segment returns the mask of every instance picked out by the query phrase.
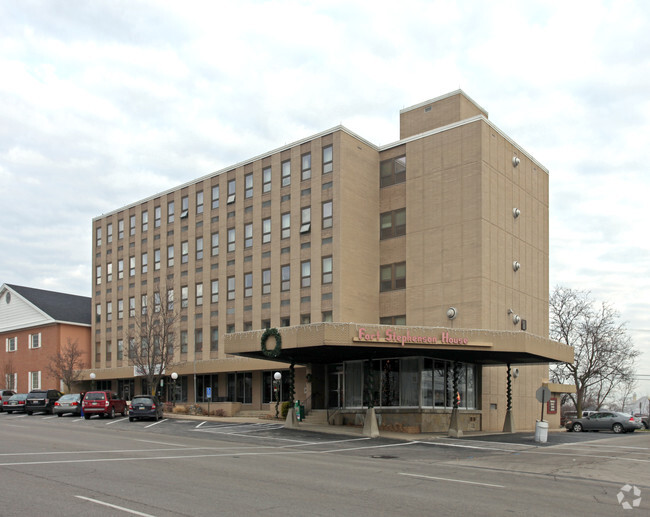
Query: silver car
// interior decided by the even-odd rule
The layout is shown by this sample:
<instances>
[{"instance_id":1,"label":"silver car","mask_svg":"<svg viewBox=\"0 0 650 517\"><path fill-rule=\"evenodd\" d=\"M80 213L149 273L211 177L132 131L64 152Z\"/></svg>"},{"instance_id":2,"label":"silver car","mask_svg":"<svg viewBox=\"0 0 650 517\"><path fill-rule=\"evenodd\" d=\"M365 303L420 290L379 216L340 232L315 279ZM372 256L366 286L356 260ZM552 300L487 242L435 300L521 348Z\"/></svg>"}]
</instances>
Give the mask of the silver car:
<instances>
[{"instance_id":1,"label":"silver car","mask_svg":"<svg viewBox=\"0 0 650 517\"><path fill-rule=\"evenodd\" d=\"M632 415L618 412L608 411L600 411L579 419L568 419L565 424L566 430L575 432L588 431L612 431L616 433L632 432L642 427L635 419Z\"/></svg>"}]
</instances>

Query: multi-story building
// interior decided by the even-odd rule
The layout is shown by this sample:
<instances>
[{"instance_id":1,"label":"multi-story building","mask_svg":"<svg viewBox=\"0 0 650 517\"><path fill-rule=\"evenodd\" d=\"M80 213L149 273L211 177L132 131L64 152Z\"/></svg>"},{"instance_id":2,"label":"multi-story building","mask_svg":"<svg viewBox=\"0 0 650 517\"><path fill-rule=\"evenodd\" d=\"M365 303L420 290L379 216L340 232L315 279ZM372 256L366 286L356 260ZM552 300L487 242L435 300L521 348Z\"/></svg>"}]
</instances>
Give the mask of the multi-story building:
<instances>
[{"instance_id":1,"label":"multi-story building","mask_svg":"<svg viewBox=\"0 0 650 517\"><path fill-rule=\"evenodd\" d=\"M212 399L228 400L253 409L266 409L272 401L272 374L278 367L271 359L296 364L296 397L312 408L337 408L342 421L355 422L363 407L374 403L383 425L414 426L424 431L446 429L457 396L468 429L501 429L508 405L512 408L518 428L532 428L539 408L534 391L548 380L548 361L572 361L572 349L548 340L548 171L488 120L486 111L460 90L401 111L399 141L380 147L339 126L93 219L94 372L98 379L118 389L133 381L134 371L125 352L125 336L155 290L164 293L180 313L175 371L180 375L180 399L204 402L206 386L212 388ZM279 327L281 337L273 355L264 329Z\"/></svg>"},{"instance_id":2,"label":"multi-story building","mask_svg":"<svg viewBox=\"0 0 650 517\"><path fill-rule=\"evenodd\" d=\"M72 358L75 366L90 367L91 299L86 297L4 283L0 289L0 341L5 344L5 350L0 352L0 367L2 371L3 388L22 393L26 393L34 389L65 389L61 379L52 374L49 367L53 357L59 354ZM77 353L72 355L66 353L70 345L75 345Z\"/></svg>"}]
</instances>

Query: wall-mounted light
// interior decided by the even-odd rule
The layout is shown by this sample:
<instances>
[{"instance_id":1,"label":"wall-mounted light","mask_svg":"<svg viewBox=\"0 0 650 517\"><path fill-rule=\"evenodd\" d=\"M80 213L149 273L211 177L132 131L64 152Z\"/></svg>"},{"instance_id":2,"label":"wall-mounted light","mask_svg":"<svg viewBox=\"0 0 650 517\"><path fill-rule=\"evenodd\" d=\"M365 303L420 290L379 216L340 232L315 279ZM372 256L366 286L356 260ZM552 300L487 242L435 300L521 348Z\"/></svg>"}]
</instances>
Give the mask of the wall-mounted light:
<instances>
[{"instance_id":1,"label":"wall-mounted light","mask_svg":"<svg viewBox=\"0 0 650 517\"><path fill-rule=\"evenodd\" d=\"M457 314L457 309L453 307L450 307L447 311L447 313L446 314L448 319L452 320L456 318Z\"/></svg>"},{"instance_id":2,"label":"wall-mounted light","mask_svg":"<svg viewBox=\"0 0 650 517\"><path fill-rule=\"evenodd\" d=\"M512 374L514 378L518 378L518 377L520 373L519 368L514 368Z\"/></svg>"},{"instance_id":3,"label":"wall-mounted light","mask_svg":"<svg viewBox=\"0 0 650 517\"><path fill-rule=\"evenodd\" d=\"M513 215L513 216L515 219L518 218L521 212L520 209L515 207L512 211Z\"/></svg>"},{"instance_id":4,"label":"wall-mounted light","mask_svg":"<svg viewBox=\"0 0 650 517\"><path fill-rule=\"evenodd\" d=\"M519 262L514 260L512 266L514 271L517 272L520 268L521 266Z\"/></svg>"},{"instance_id":5,"label":"wall-mounted light","mask_svg":"<svg viewBox=\"0 0 650 517\"><path fill-rule=\"evenodd\" d=\"M512 317L513 324L515 325L519 323L520 319L519 315L515 314L513 314Z\"/></svg>"},{"instance_id":6,"label":"wall-mounted light","mask_svg":"<svg viewBox=\"0 0 650 517\"><path fill-rule=\"evenodd\" d=\"M512 161L513 167L517 167L519 165L520 161L519 157L515 156L513 156Z\"/></svg>"}]
</instances>

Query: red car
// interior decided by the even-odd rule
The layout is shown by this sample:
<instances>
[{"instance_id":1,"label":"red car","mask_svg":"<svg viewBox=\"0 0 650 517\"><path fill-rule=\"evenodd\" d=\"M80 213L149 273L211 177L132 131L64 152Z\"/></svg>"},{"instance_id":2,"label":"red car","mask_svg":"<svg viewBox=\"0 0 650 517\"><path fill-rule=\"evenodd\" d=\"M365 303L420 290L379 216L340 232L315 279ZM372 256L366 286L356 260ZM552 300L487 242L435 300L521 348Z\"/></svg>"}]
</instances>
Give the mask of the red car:
<instances>
[{"instance_id":1,"label":"red car","mask_svg":"<svg viewBox=\"0 0 650 517\"><path fill-rule=\"evenodd\" d=\"M102 419L105 415L113 419L116 413L121 413L122 416L126 416L127 406L125 399L120 399L116 393L111 391L90 391L85 394L82 404L84 418L88 419L93 415L99 415Z\"/></svg>"}]
</instances>

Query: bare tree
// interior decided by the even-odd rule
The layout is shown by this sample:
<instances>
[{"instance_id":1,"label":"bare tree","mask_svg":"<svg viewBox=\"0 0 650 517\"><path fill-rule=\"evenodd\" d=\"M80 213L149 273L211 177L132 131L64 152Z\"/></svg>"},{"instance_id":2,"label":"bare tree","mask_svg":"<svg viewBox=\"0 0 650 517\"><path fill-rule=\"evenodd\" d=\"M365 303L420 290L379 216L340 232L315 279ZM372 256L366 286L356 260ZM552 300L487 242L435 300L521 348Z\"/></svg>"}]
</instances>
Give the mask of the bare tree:
<instances>
[{"instance_id":1,"label":"bare tree","mask_svg":"<svg viewBox=\"0 0 650 517\"><path fill-rule=\"evenodd\" d=\"M126 336L128 345L129 362L134 366L136 376L145 376L148 388L153 395L161 380L166 374L166 370L175 363L175 356L179 346L176 339L177 326L179 319L179 313L174 309L173 289L156 290L145 299L146 303L141 310L141 314L131 318Z\"/></svg>"},{"instance_id":2,"label":"bare tree","mask_svg":"<svg viewBox=\"0 0 650 517\"><path fill-rule=\"evenodd\" d=\"M15 392L16 388L14 383L15 375L16 371L13 362L12 358L7 358L4 363L2 369L4 376L4 385L5 389L14 390Z\"/></svg>"},{"instance_id":3,"label":"bare tree","mask_svg":"<svg viewBox=\"0 0 650 517\"><path fill-rule=\"evenodd\" d=\"M551 372L552 378L555 382L576 384L576 394L569 394L580 417L588 399L598 410L621 384L629 381L634 376L636 359L640 353L635 348L624 324L618 322L619 314L608 304L604 302L598 307L591 298L589 292L560 287L556 287L550 298L550 338L574 347L574 364L563 363L553 366Z\"/></svg>"},{"instance_id":4,"label":"bare tree","mask_svg":"<svg viewBox=\"0 0 650 517\"><path fill-rule=\"evenodd\" d=\"M72 384L80 379L81 375L81 371L85 365L82 359L82 353L78 346L78 341L71 341L68 337L67 345L63 347L55 354L50 357L50 361L47 367L48 372L54 377L62 380L68 392L70 392Z\"/></svg>"}]
</instances>

